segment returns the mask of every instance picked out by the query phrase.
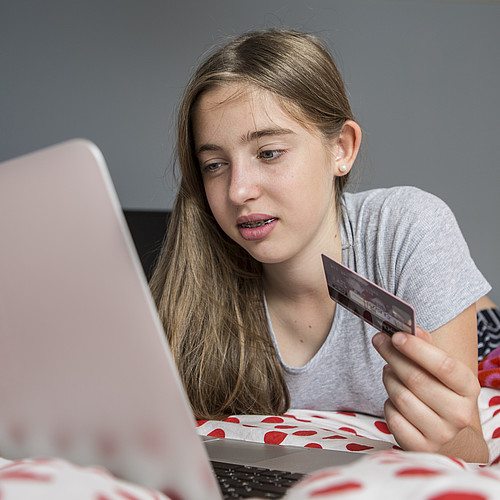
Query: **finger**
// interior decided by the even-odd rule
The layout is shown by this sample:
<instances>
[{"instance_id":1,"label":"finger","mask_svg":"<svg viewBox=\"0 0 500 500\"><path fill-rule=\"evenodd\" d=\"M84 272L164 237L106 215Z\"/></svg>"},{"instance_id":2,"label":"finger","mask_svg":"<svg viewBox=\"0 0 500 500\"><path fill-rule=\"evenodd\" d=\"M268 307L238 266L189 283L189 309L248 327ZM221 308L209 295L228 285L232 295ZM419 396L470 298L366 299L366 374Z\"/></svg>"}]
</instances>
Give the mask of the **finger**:
<instances>
[{"instance_id":1,"label":"finger","mask_svg":"<svg viewBox=\"0 0 500 500\"><path fill-rule=\"evenodd\" d=\"M412 423L408 421L394 405L390 399L385 402L384 409L385 419L390 431L399 445L405 450L420 451L425 451L427 441L423 435Z\"/></svg>"},{"instance_id":2,"label":"finger","mask_svg":"<svg viewBox=\"0 0 500 500\"><path fill-rule=\"evenodd\" d=\"M385 417L388 427L397 442L403 449L408 450L424 452L436 452L440 449L438 445L433 446L417 427L406 418L394 405L390 399L386 401L384 409Z\"/></svg>"},{"instance_id":3,"label":"finger","mask_svg":"<svg viewBox=\"0 0 500 500\"><path fill-rule=\"evenodd\" d=\"M414 405L411 410L405 409L405 397L409 398L408 394L413 394L417 399L455 429L460 428L469 423L474 412L479 387L476 379L470 370L468 374L469 378L471 396L463 396L442 382L426 370L397 350L392 344L389 337L384 334L380 339L374 339L374 344L378 344L378 350L391 367L390 371L386 368L384 374L393 373L409 393L403 392L402 388L397 392L389 393L389 388L385 386L391 398L409 420L413 421L412 413L417 411ZM426 431L428 435L431 430Z\"/></svg>"},{"instance_id":4,"label":"finger","mask_svg":"<svg viewBox=\"0 0 500 500\"><path fill-rule=\"evenodd\" d=\"M453 421L453 409L456 409L457 396L449 397L449 394L445 394L452 403L442 405L438 403L438 411L431 405L427 401L423 401L420 397L403 384L391 368L388 366L384 368L383 379L391 404L405 420L409 423L428 441L438 445L438 448L453 438L456 433L456 427ZM447 393L451 393L449 389L446 389Z\"/></svg>"},{"instance_id":5,"label":"finger","mask_svg":"<svg viewBox=\"0 0 500 500\"><path fill-rule=\"evenodd\" d=\"M430 333L418 326L416 326L415 329L415 336L422 339L431 344L433 343L432 337Z\"/></svg>"},{"instance_id":6,"label":"finger","mask_svg":"<svg viewBox=\"0 0 500 500\"><path fill-rule=\"evenodd\" d=\"M451 357L446 353L418 335L415 336L401 332L397 332L390 338L384 339L377 334L374 338L374 344L381 355L395 370L400 378L405 381L411 379L413 375L413 365L408 363L408 359L443 383L453 391L463 396L468 397L475 395L476 387L474 375L466 365ZM404 356L397 355L396 351Z\"/></svg>"},{"instance_id":7,"label":"finger","mask_svg":"<svg viewBox=\"0 0 500 500\"><path fill-rule=\"evenodd\" d=\"M418 410L414 405L409 409L405 409L406 403L409 398L409 394L413 395L418 402L430 408L436 414L447 420L453 417L455 411L458 405L464 404L464 398L456 393L441 382L428 372L420 367L415 363L407 359L403 359L402 363L395 362L384 370L384 382L388 391L389 395L398 408L408 417ZM417 412L417 418L421 417Z\"/></svg>"}]
</instances>

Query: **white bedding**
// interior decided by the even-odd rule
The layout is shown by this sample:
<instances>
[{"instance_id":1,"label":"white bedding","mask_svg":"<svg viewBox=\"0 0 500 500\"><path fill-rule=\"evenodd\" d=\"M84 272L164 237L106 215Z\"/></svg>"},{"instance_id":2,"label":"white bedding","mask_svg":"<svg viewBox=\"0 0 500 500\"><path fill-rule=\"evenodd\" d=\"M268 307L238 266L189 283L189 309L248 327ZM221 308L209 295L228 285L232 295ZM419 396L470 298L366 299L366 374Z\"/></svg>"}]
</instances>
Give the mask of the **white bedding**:
<instances>
[{"instance_id":1,"label":"white bedding","mask_svg":"<svg viewBox=\"0 0 500 500\"><path fill-rule=\"evenodd\" d=\"M366 454L362 459L347 466L325 469L314 474L293 488L286 497L290 500L321 499L369 499L472 500L500 499L500 389L482 388L478 402L484 435L490 451L490 463L480 466L435 454L411 453L401 451L382 419L360 414L341 412L320 412L304 410L291 410L284 416L233 416L224 421L200 421L198 429L200 435L210 435L250 441L341 450Z\"/></svg>"},{"instance_id":2,"label":"white bedding","mask_svg":"<svg viewBox=\"0 0 500 500\"><path fill-rule=\"evenodd\" d=\"M363 458L347 466L325 469L310 476L291 489L286 498L290 500L323 499L363 499L476 500L500 499L500 389L482 388L479 400L479 406L484 434L490 450L490 463L481 466L469 464L442 455L402 452L396 445L383 420L360 414L340 412L316 412L304 410L293 410L284 416L233 416L224 421L199 421L199 435L215 435L252 441L347 450L354 453L365 453ZM0 500L167 500L165 495L117 479L101 469L79 467L58 459L28 459L13 462L0 458Z\"/></svg>"}]
</instances>

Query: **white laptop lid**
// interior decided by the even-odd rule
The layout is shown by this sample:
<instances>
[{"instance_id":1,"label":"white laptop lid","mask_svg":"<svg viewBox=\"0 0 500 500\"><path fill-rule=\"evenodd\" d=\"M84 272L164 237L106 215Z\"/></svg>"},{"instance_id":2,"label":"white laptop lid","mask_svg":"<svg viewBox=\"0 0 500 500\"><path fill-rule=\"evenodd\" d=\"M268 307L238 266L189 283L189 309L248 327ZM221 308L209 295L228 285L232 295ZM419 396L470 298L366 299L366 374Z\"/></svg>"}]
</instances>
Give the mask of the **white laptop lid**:
<instances>
[{"instance_id":1,"label":"white laptop lid","mask_svg":"<svg viewBox=\"0 0 500 500\"><path fill-rule=\"evenodd\" d=\"M100 464L123 478L188 499L216 499L220 496L202 444L196 434L193 418L170 355L162 328L102 155L95 145L85 140L74 140L0 164L0 456L13 459L34 456L59 456L80 464Z\"/></svg>"}]
</instances>

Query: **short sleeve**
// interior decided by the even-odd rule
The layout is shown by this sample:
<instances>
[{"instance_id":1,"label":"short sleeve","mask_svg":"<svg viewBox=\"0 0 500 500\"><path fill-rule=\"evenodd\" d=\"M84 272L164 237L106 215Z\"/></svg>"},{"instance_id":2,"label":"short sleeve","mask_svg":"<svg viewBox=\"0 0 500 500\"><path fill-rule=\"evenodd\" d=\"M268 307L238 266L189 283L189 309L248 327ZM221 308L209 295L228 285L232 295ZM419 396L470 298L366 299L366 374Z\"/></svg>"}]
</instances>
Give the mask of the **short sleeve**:
<instances>
[{"instance_id":1,"label":"short sleeve","mask_svg":"<svg viewBox=\"0 0 500 500\"><path fill-rule=\"evenodd\" d=\"M405 187L392 190L381 206L377 238L377 272L388 288L393 290L394 294L411 304L415 308L417 324L429 331L439 328L455 317L489 291L491 287L476 266L454 215L448 206L438 197L413 187Z\"/></svg>"}]
</instances>

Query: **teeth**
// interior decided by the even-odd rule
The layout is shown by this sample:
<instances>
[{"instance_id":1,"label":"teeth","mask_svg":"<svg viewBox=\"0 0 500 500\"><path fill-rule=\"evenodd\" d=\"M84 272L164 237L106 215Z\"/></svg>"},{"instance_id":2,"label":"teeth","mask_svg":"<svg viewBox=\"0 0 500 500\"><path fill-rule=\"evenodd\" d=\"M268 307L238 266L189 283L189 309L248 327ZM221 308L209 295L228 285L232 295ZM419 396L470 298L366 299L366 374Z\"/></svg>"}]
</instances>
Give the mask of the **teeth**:
<instances>
[{"instance_id":1,"label":"teeth","mask_svg":"<svg viewBox=\"0 0 500 500\"><path fill-rule=\"evenodd\" d=\"M246 228L255 228L263 226L268 224L275 220L275 218L271 218L266 220L253 221L240 224L241 227Z\"/></svg>"}]
</instances>

